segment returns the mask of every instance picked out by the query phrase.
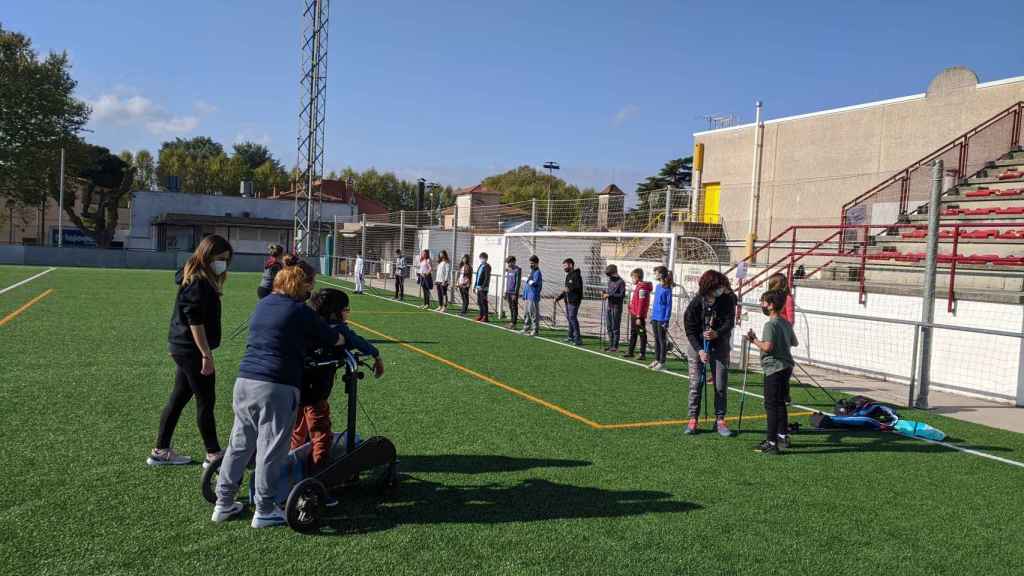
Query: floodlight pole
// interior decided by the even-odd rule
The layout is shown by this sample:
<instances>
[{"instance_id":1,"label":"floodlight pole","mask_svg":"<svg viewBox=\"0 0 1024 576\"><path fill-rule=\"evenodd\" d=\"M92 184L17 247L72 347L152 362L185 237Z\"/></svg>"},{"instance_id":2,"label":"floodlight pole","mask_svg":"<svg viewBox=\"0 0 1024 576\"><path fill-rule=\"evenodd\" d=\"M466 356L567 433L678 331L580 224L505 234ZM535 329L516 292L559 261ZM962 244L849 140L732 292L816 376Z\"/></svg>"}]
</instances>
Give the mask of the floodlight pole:
<instances>
[{"instance_id":1,"label":"floodlight pole","mask_svg":"<svg viewBox=\"0 0 1024 576\"><path fill-rule=\"evenodd\" d=\"M60 154L59 194L58 219L58 232L57 247L62 249L63 243L63 216L64 194L65 153L65 149L62 143ZM13 220L11 223L13 229Z\"/></svg>"},{"instance_id":2,"label":"floodlight pole","mask_svg":"<svg viewBox=\"0 0 1024 576\"><path fill-rule=\"evenodd\" d=\"M758 230L758 218L760 187L761 164L763 144L762 103L759 99L755 104L756 108L756 115L754 129L754 153L750 203L749 226L746 249L746 258L752 265Z\"/></svg>"},{"instance_id":3,"label":"floodlight pole","mask_svg":"<svg viewBox=\"0 0 1024 576\"><path fill-rule=\"evenodd\" d=\"M560 165L556 162L552 161L548 161L543 164L543 167L547 169L549 173L549 177L547 191L547 204L546 225L546 229L550 230L551 224L551 217L552 206L551 189L553 178L553 170L560 170Z\"/></svg>"}]
</instances>

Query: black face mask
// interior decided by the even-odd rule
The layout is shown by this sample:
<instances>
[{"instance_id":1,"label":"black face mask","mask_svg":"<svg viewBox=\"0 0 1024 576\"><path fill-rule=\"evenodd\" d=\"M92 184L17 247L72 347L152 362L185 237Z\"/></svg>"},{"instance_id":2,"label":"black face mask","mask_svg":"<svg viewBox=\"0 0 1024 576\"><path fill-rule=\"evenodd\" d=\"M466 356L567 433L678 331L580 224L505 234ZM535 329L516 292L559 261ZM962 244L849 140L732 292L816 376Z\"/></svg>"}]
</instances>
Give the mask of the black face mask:
<instances>
[{"instance_id":1,"label":"black face mask","mask_svg":"<svg viewBox=\"0 0 1024 576\"><path fill-rule=\"evenodd\" d=\"M762 305L761 308L762 311L765 316L770 316L771 312L771 310L765 306Z\"/></svg>"}]
</instances>

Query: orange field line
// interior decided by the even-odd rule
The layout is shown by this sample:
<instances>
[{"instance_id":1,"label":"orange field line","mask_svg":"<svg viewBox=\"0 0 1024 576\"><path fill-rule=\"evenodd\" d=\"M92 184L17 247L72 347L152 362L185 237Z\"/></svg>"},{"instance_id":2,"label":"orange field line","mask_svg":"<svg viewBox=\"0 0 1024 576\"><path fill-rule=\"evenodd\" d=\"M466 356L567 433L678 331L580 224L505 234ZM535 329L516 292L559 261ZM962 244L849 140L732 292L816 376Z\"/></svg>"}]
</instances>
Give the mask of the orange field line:
<instances>
[{"instance_id":1,"label":"orange field line","mask_svg":"<svg viewBox=\"0 0 1024 576\"><path fill-rule=\"evenodd\" d=\"M50 288L26 303L0 320L0 326L3 326L21 314L29 308L43 299L52 293L55 289Z\"/></svg>"},{"instance_id":2,"label":"orange field line","mask_svg":"<svg viewBox=\"0 0 1024 576\"><path fill-rule=\"evenodd\" d=\"M532 395L488 376L415 346L404 342L354 321L350 321L349 323L366 331L398 344L402 347L438 362L470 375L480 380L493 385L530 401L599 430L604 426L557 405Z\"/></svg>"}]
</instances>

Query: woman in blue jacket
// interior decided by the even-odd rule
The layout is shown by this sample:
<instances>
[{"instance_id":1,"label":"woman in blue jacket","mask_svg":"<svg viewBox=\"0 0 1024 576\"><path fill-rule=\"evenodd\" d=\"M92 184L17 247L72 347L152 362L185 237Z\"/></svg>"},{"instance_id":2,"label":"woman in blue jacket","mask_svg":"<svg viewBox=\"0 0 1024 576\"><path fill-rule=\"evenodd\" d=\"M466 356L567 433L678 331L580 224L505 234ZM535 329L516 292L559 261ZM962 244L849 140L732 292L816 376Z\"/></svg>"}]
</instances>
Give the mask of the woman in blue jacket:
<instances>
[{"instance_id":1,"label":"woman in blue jacket","mask_svg":"<svg viewBox=\"0 0 1024 576\"><path fill-rule=\"evenodd\" d=\"M272 293L259 301L250 319L250 330L245 354L240 365L233 393L234 423L228 447L224 453L217 485L217 501L212 518L213 522L223 522L241 513L245 507L235 499L245 468L255 452L255 512L251 525L256 528L285 524L285 516L275 498L273 479L287 457L291 433L298 408L306 347L327 347L344 345L344 337L334 330L305 303L312 291L315 275L313 268L304 262L286 259L285 266L275 277Z\"/></svg>"}]
</instances>

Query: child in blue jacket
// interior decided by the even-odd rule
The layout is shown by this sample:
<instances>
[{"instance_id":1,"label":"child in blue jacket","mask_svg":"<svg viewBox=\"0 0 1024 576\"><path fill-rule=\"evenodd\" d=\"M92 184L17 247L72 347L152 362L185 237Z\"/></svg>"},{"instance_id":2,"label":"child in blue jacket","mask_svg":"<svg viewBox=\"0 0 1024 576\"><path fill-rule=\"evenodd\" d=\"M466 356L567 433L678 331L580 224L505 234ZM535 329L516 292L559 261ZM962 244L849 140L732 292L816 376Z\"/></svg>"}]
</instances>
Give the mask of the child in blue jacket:
<instances>
[{"instance_id":1,"label":"child in blue jacket","mask_svg":"<svg viewBox=\"0 0 1024 576\"><path fill-rule=\"evenodd\" d=\"M655 361L650 365L651 369L658 371L664 370L667 359L668 342L667 341L668 327L672 311L672 288L673 282L671 272L664 266L658 266L654 270L657 283L655 288L653 300L653 308L651 316L651 323L655 341Z\"/></svg>"}]
</instances>

